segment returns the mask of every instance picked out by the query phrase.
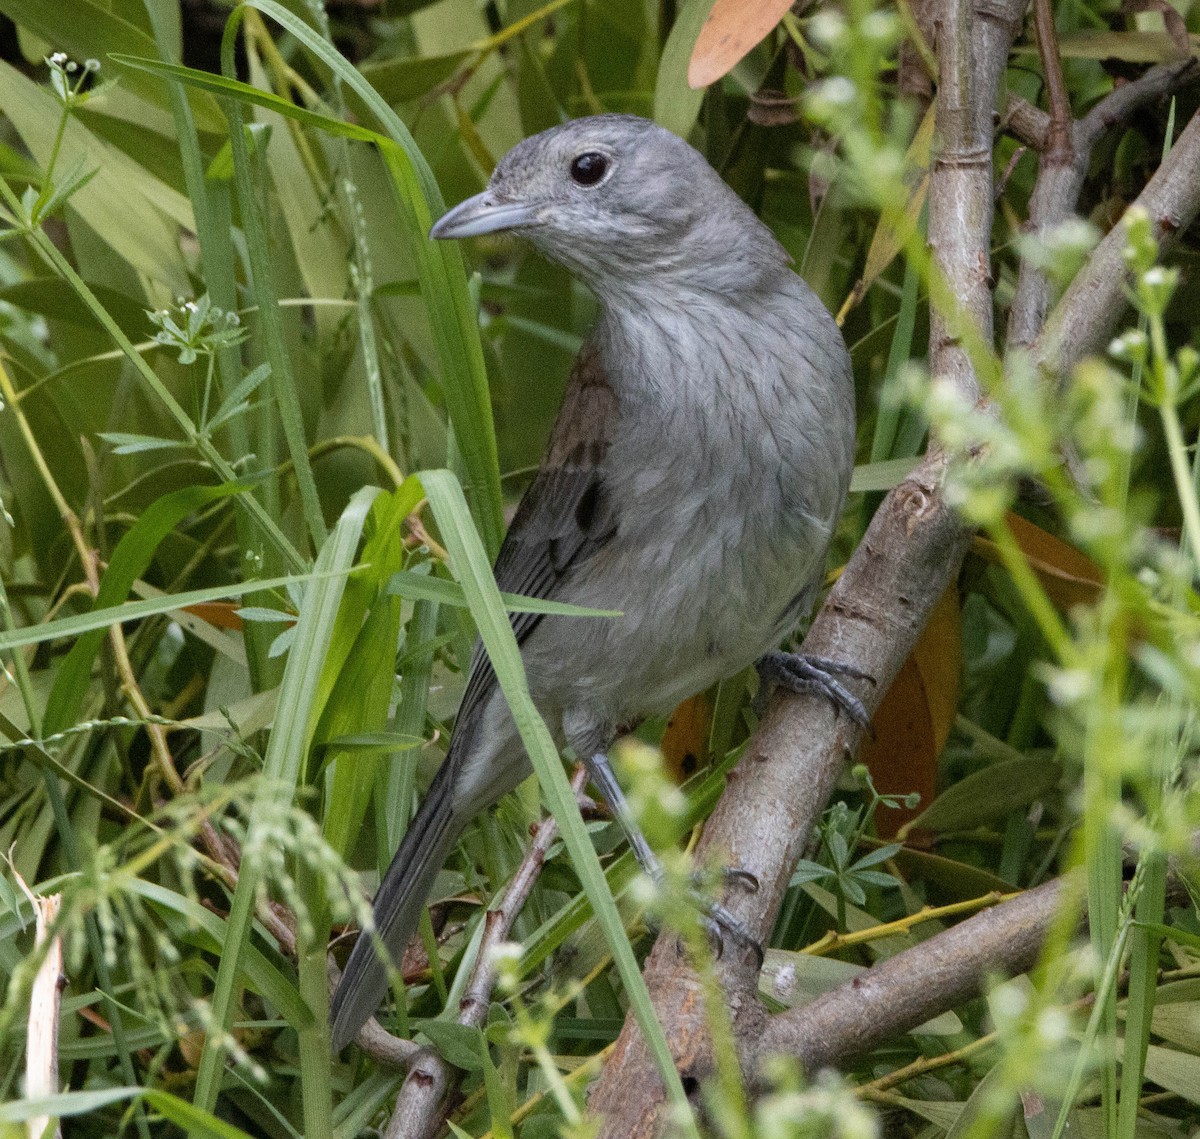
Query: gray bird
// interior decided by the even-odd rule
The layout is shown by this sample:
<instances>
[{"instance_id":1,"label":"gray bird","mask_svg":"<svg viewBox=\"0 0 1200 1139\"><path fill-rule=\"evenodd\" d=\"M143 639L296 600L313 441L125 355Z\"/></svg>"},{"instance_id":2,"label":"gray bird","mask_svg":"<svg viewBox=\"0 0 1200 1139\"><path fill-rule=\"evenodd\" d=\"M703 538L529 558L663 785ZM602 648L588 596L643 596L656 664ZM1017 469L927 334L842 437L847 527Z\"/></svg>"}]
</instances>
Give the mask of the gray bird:
<instances>
[{"instance_id":1,"label":"gray bird","mask_svg":"<svg viewBox=\"0 0 1200 1139\"><path fill-rule=\"evenodd\" d=\"M659 713L756 661L769 681L828 696L864 723L863 705L835 677L863 675L835 662L772 651L812 604L850 481L855 449L854 393L848 351L835 323L769 230L691 146L654 123L627 115L599 115L552 128L516 145L498 164L486 190L453 208L432 227L432 238L460 238L511 230L578 277L598 298L601 315L576 360L542 465L520 504L494 567L501 590L621 612L621 618L578 620L524 613L511 617L534 699L555 737L582 759L645 869L657 877L660 864L636 827L605 755L620 726ZM529 775L531 768L486 655L477 646L450 748L374 898L377 935L397 961L414 930L434 879L468 822ZM376 1010L388 987L372 936L363 933L353 950L332 1003L332 1038L339 1051Z\"/></svg>"}]
</instances>

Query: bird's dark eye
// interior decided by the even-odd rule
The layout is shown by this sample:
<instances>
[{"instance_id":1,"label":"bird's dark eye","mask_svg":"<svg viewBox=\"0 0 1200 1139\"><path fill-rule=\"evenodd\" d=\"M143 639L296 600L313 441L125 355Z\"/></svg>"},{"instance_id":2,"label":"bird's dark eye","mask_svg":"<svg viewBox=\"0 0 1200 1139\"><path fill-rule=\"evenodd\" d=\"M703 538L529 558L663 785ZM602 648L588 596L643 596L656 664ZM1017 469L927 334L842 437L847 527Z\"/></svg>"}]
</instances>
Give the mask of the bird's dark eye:
<instances>
[{"instance_id":1,"label":"bird's dark eye","mask_svg":"<svg viewBox=\"0 0 1200 1139\"><path fill-rule=\"evenodd\" d=\"M608 169L608 159L602 154L595 152L586 152L576 157L572 162L570 168L570 173L573 180L582 186L592 186L599 182L604 176Z\"/></svg>"}]
</instances>

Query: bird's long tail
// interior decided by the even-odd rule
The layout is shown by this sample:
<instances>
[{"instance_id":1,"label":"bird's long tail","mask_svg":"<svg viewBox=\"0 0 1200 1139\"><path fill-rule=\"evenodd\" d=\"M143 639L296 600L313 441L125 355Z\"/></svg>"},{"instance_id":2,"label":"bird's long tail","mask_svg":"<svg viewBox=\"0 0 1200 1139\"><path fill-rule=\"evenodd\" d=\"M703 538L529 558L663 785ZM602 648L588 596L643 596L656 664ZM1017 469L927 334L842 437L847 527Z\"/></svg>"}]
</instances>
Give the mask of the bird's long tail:
<instances>
[{"instance_id":1,"label":"bird's long tail","mask_svg":"<svg viewBox=\"0 0 1200 1139\"><path fill-rule=\"evenodd\" d=\"M375 929L394 962L398 963L416 927L435 878L462 831L464 822L455 806L453 766L446 757L383 878L374 901ZM358 937L331 1003L331 1029L334 1052L342 1050L377 1009L388 989L387 969L379 956L374 938L366 931Z\"/></svg>"}]
</instances>

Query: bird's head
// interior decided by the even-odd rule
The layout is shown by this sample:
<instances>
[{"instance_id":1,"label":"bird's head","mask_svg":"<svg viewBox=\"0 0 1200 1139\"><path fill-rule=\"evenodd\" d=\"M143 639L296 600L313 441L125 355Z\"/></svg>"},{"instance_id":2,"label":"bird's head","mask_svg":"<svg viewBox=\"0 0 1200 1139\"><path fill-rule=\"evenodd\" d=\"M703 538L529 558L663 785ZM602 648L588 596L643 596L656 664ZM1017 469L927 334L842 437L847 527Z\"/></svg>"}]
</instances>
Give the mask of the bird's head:
<instances>
[{"instance_id":1,"label":"bird's head","mask_svg":"<svg viewBox=\"0 0 1200 1139\"><path fill-rule=\"evenodd\" d=\"M433 238L460 238L509 230L526 238L548 258L573 271L604 300L641 298L672 286L724 292L751 287L767 272L775 273L790 260L771 234L695 149L662 127L636 116L606 114L571 121L522 141L500 160L485 190L447 212L430 230Z\"/></svg>"}]
</instances>

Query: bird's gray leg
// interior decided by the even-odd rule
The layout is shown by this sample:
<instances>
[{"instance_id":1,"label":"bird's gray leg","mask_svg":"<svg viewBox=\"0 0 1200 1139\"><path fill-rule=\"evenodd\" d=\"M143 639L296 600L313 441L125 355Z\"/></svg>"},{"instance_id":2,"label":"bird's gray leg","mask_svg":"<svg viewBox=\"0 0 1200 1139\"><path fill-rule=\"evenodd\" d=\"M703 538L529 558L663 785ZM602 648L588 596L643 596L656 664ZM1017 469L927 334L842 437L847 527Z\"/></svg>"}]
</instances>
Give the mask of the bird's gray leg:
<instances>
[{"instance_id":1,"label":"bird's gray leg","mask_svg":"<svg viewBox=\"0 0 1200 1139\"><path fill-rule=\"evenodd\" d=\"M768 684L774 683L792 692L825 696L838 708L843 709L859 727L869 730L871 719L863 703L838 680L839 676L876 682L870 675L852 666L825 658L805 654L774 651L764 655L756 664L761 680L760 695L765 697Z\"/></svg>"},{"instance_id":2,"label":"bird's gray leg","mask_svg":"<svg viewBox=\"0 0 1200 1139\"><path fill-rule=\"evenodd\" d=\"M623 831L640 866L659 888L663 887L665 876L663 865L640 829L606 754L600 751L586 752L583 760L591 780ZM723 928L740 941L753 947L761 960L763 956L762 948L744 924L720 903L697 897L697 901L705 911L712 925ZM757 889L757 882L750 874L746 876ZM734 875L745 873L734 871Z\"/></svg>"}]
</instances>

